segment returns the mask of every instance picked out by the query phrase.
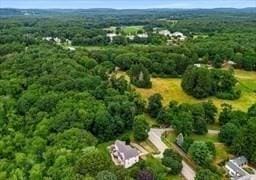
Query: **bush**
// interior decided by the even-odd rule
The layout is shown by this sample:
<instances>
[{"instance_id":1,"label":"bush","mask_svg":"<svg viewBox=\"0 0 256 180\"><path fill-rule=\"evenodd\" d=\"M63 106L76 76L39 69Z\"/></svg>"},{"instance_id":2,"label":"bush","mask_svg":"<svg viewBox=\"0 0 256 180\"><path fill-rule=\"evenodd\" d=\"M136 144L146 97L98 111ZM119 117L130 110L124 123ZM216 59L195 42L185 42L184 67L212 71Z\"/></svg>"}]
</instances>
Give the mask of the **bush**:
<instances>
[{"instance_id":1,"label":"bush","mask_svg":"<svg viewBox=\"0 0 256 180\"><path fill-rule=\"evenodd\" d=\"M179 154L170 149L166 149L164 153L163 154L162 164L168 168L170 170L169 173L173 175L176 175L180 173L182 169L182 159Z\"/></svg>"},{"instance_id":2,"label":"bush","mask_svg":"<svg viewBox=\"0 0 256 180\"><path fill-rule=\"evenodd\" d=\"M239 90L234 90L231 92L220 92L216 94L216 97L220 99L230 100L234 100L239 99L241 95L241 91Z\"/></svg>"}]
</instances>

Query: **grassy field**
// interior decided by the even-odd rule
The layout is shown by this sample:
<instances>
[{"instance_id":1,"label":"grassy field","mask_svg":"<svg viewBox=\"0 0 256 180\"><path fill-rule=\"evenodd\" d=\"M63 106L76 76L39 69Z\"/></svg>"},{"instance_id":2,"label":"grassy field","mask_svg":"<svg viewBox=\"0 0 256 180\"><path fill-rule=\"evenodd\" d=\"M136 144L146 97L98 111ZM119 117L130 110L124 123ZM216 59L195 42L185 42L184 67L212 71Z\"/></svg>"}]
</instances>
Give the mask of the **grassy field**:
<instances>
[{"instance_id":1,"label":"grassy field","mask_svg":"<svg viewBox=\"0 0 256 180\"><path fill-rule=\"evenodd\" d=\"M196 103L208 100L208 99L212 100L215 105L219 108L221 107L221 104L225 103L232 104L235 110L236 109L242 110L246 111L252 104L256 102L256 93L254 92L256 89L256 73L254 72L250 72L239 70L235 70L235 75L239 82L238 84L238 88L242 89L242 93L241 97L237 100L232 101L228 100L223 100L213 97L201 100L199 100L188 95L183 91L180 84L181 84L181 79L177 78L152 78L152 85L153 85L151 89L142 89L136 88L136 91L140 93L143 98L146 99L155 93L160 93L163 97L163 101L164 105L168 105L168 103L172 100L179 101L177 102L184 103Z\"/></svg>"},{"instance_id":2,"label":"grassy field","mask_svg":"<svg viewBox=\"0 0 256 180\"><path fill-rule=\"evenodd\" d=\"M121 27L122 32L126 34L136 34L139 30L143 30L143 26L125 26Z\"/></svg>"}]
</instances>

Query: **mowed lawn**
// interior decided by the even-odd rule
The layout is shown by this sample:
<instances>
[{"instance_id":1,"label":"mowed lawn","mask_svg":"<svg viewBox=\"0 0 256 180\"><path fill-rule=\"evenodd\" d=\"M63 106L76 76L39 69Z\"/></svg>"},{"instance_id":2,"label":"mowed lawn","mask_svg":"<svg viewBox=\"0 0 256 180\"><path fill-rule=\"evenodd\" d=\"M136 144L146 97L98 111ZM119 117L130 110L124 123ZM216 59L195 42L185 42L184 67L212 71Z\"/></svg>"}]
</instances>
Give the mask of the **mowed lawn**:
<instances>
[{"instance_id":1,"label":"mowed lawn","mask_svg":"<svg viewBox=\"0 0 256 180\"><path fill-rule=\"evenodd\" d=\"M126 34L136 34L139 30L143 30L143 26L125 26L121 27L121 30Z\"/></svg>"},{"instance_id":2,"label":"mowed lawn","mask_svg":"<svg viewBox=\"0 0 256 180\"><path fill-rule=\"evenodd\" d=\"M160 93L162 96L164 105L168 105L168 103L172 100L174 100L180 103L196 103L209 100L209 99L212 100L215 105L219 108L221 108L221 104L225 103L232 104L233 108L236 109L247 111L248 107L249 107L254 103L256 103L256 72L250 72L239 70L235 70L235 75L239 82L237 86L238 86L238 88L242 90L242 94L240 98L237 100L229 101L231 100L224 100L218 99L214 97L206 98L208 99L199 100L188 95L182 90L181 85L181 79L179 78L152 78L152 88L150 89L144 89L136 88L136 91L145 99L146 99L150 96L156 93Z\"/></svg>"},{"instance_id":3,"label":"mowed lawn","mask_svg":"<svg viewBox=\"0 0 256 180\"><path fill-rule=\"evenodd\" d=\"M195 141L199 141L210 142L214 143L216 150L216 156L213 161L213 163L217 165L219 163L231 157L233 155L229 154L229 150L227 146L226 146L222 143L220 143L218 139L218 135L207 134L205 135L199 135L193 134L188 137L192 138ZM172 144L170 143L175 143L177 135L175 132L168 132L167 135L162 137L164 142L168 145Z\"/></svg>"}]
</instances>

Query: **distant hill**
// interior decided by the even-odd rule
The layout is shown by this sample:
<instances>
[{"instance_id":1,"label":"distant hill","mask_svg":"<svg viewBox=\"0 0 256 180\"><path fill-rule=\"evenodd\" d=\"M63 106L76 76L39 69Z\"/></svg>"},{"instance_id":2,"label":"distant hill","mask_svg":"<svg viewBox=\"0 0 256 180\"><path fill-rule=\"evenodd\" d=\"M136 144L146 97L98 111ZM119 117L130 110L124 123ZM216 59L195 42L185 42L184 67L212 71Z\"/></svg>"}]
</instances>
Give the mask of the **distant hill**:
<instances>
[{"instance_id":1,"label":"distant hill","mask_svg":"<svg viewBox=\"0 0 256 180\"><path fill-rule=\"evenodd\" d=\"M148 15L157 14L155 13L162 15L173 15L179 13L212 13L256 13L256 8L252 7L250 8L239 9L231 8L227 8L205 9L145 9L141 10L135 9L126 9L122 10L112 9L62 9L16 9L0 8L0 16L17 16L36 15L44 16L53 15L64 15L62 14L69 15L71 14L76 15Z\"/></svg>"}]
</instances>

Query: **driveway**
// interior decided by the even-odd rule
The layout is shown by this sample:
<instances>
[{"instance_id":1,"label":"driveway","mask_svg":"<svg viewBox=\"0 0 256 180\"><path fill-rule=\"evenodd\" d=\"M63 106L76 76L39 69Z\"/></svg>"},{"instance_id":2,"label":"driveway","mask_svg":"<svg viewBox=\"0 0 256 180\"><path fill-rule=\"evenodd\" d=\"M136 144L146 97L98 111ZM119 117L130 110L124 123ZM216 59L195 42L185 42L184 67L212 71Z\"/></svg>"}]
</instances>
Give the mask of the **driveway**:
<instances>
[{"instance_id":1,"label":"driveway","mask_svg":"<svg viewBox=\"0 0 256 180\"><path fill-rule=\"evenodd\" d=\"M149 135L148 139L157 147L160 152L160 154L159 155L155 155L155 157L160 158L164 157L163 156L163 152L168 148L165 143L162 142L161 138L162 134L166 131L170 131L174 129L170 128L160 129L158 128L151 128L148 135ZM181 173L185 178L187 180L194 180L195 176L195 171L184 161L182 161L183 168L181 172Z\"/></svg>"},{"instance_id":2,"label":"driveway","mask_svg":"<svg viewBox=\"0 0 256 180\"><path fill-rule=\"evenodd\" d=\"M213 135L218 135L220 131L218 130L208 130L208 134Z\"/></svg>"}]
</instances>

